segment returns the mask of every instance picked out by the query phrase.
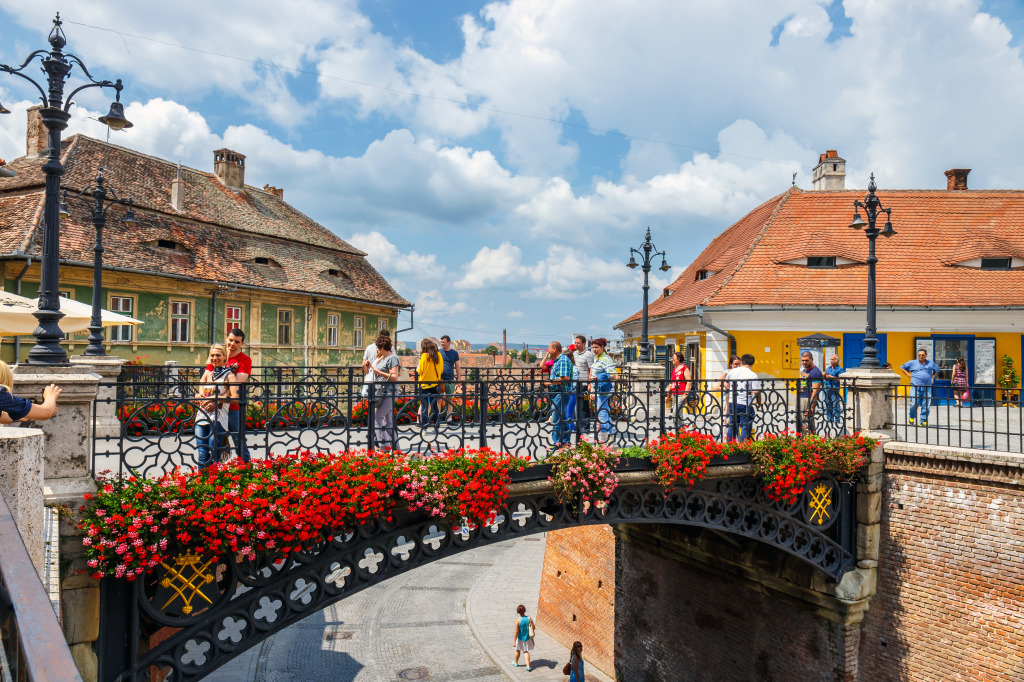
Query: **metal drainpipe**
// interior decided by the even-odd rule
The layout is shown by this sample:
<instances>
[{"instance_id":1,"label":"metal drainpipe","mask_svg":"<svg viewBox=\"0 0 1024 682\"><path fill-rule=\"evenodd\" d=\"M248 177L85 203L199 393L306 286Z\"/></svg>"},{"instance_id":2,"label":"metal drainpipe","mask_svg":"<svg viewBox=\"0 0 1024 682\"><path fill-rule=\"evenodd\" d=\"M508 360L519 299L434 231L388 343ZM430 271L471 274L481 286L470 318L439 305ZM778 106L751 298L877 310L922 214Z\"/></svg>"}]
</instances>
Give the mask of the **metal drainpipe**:
<instances>
[{"instance_id":1,"label":"metal drainpipe","mask_svg":"<svg viewBox=\"0 0 1024 682\"><path fill-rule=\"evenodd\" d=\"M32 257L27 257L25 265L21 271L17 276L15 280L16 284L16 294L21 296L21 289L22 279L27 270L30 266L32 261ZM20 335L16 335L14 341L14 364L18 364L20 357Z\"/></svg>"},{"instance_id":2,"label":"metal drainpipe","mask_svg":"<svg viewBox=\"0 0 1024 682\"><path fill-rule=\"evenodd\" d=\"M210 320L209 343L212 346L216 341L215 335L216 333L216 322L217 288L213 288L211 295Z\"/></svg>"},{"instance_id":3,"label":"metal drainpipe","mask_svg":"<svg viewBox=\"0 0 1024 682\"><path fill-rule=\"evenodd\" d=\"M410 326L406 328L398 329L395 330L395 335L393 341L393 346L397 354L398 335L402 332L407 331L414 329L414 311L415 305L411 304L409 308L410 316ZM397 313L396 311L396 323L397 321Z\"/></svg>"},{"instance_id":4,"label":"metal drainpipe","mask_svg":"<svg viewBox=\"0 0 1024 682\"><path fill-rule=\"evenodd\" d=\"M704 309L703 306L698 305L695 310L698 317L699 324L723 335L730 339L730 355L736 355L736 339L732 334L713 325L704 321L703 317L704 313Z\"/></svg>"}]
</instances>

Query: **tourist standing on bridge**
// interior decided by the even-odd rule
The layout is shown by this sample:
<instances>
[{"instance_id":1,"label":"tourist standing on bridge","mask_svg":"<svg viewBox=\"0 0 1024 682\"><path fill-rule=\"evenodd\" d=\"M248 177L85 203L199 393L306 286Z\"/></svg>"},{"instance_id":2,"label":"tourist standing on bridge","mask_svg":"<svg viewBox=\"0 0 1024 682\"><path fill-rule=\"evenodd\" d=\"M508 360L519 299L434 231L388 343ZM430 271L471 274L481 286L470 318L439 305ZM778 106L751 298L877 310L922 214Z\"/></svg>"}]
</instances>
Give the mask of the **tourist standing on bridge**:
<instances>
[{"instance_id":1,"label":"tourist standing on bridge","mask_svg":"<svg viewBox=\"0 0 1024 682\"><path fill-rule=\"evenodd\" d=\"M52 383L43 389L43 404L35 404L31 400L13 395L13 374L6 362L0 361L0 424L8 424L20 421L40 421L50 419L58 412L57 399L63 390Z\"/></svg>"},{"instance_id":2,"label":"tourist standing on bridge","mask_svg":"<svg viewBox=\"0 0 1024 682\"><path fill-rule=\"evenodd\" d=\"M389 335L381 333L376 342L377 355L375 360L370 367L374 383L374 412L373 429L376 449L381 450L387 448L394 449L396 440L395 435L394 403L395 385L400 376L401 366L397 356L392 351L392 343Z\"/></svg>"},{"instance_id":3,"label":"tourist standing on bridge","mask_svg":"<svg viewBox=\"0 0 1024 682\"><path fill-rule=\"evenodd\" d=\"M927 353L924 349L919 349L917 353L917 359L906 362L901 367L901 371L911 379L911 386L914 402L909 411L909 424L914 426L920 406L920 426L926 426L930 407L931 391L934 375L939 373L940 369L933 361L928 360Z\"/></svg>"},{"instance_id":4,"label":"tourist standing on bridge","mask_svg":"<svg viewBox=\"0 0 1024 682\"><path fill-rule=\"evenodd\" d=\"M797 433L815 433L814 424L814 416L824 374L814 364L813 354L808 351L803 351L801 355L802 368L800 374L801 378L798 382L798 408L800 412L797 422Z\"/></svg>"},{"instance_id":5,"label":"tourist standing on bridge","mask_svg":"<svg viewBox=\"0 0 1024 682\"><path fill-rule=\"evenodd\" d=\"M515 656L514 667L518 667L521 653L525 654L526 667L527 671L531 671L530 651L534 648L535 624L532 617L526 617L526 610L524 605L519 605L517 608L518 617L515 625L515 638L514 642Z\"/></svg>"},{"instance_id":6,"label":"tourist standing on bridge","mask_svg":"<svg viewBox=\"0 0 1024 682\"><path fill-rule=\"evenodd\" d=\"M414 378L418 384L420 399L420 411L421 427L426 427L428 423L437 424L439 410L438 405L439 385L445 364L435 342L429 338L424 338L420 344L421 354Z\"/></svg>"},{"instance_id":7,"label":"tourist standing on bridge","mask_svg":"<svg viewBox=\"0 0 1024 682\"><path fill-rule=\"evenodd\" d=\"M444 365L441 377L441 386L446 397L447 406L446 411L446 421L450 424L454 422L453 412L456 384L460 381L461 371L460 357L458 351L451 347L451 338L444 334L441 338L441 353Z\"/></svg>"},{"instance_id":8,"label":"tourist standing on bridge","mask_svg":"<svg viewBox=\"0 0 1024 682\"><path fill-rule=\"evenodd\" d=\"M588 346L585 335L577 334L574 338L574 344L576 351L574 358L576 368L578 372L576 379L580 384L580 397L582 404L577 406L582 421L581 432L589 432L590 428L591 410L588 387L595 356Z\"/></svg>"},{"instance_id":9,"label":"tourist standing on bridge","mask_svg":"<svg viewBox=\"0 0 1024 682\"><path fill-rule=\"evenodd\" d=\"M233 381L238 387L239 400L231 403L228 411L227 428L235 447L236 454L245 462L250 462L250 456L245 439L241 434L241 424L245 417L245 389L240 386L246 384L252 372L252 359L241 350L245 339L245 334L241 329L236 327L228 332L224 346L227 353L225 366L230 367L235 377ZM210 371L214 369L211 364L207 364L206 371ZM202 409L213 410L212 405L207 401L208 406Z\"/></svg>"},{"instance_id":10,"label":"tourist standing on bridge","mask_svg":"<svg viewBox=\"0 0 1024 682\"><path fill-rule=\"evenodd\" d=\"M593 385L596 396L597 414L600 425L598 440L610 440L614 435L615 431L611 411L611 398L615 388L612 379L615 372L615 364L606 351L607 341L604 337L593 339L591 347L595 357L590 380Z\"/></svg>"},{"instance_id":11,"label":"tourist standing on bridge","mask_svg":"<svg viewBox=\"0 0 1024 682\"><path fill-rule=\"evenodd\" d=\"M226 347L221 344L214 344L210 350L208 358L208 368L199 380L197 397L199 401L195 421L196 449L199 469L203 469L220 460L221 444L222 435L228 433L230 406L237 403L239 392L236 375L226 363L227 359Z\"/></svg>"},{"instance_id":12,"label":"tourist standing on bridge","mask_svg":"<svg viewBox=\"0 0 1024 682\"><path fill-rule=\"evenodd\" d=\"M830 358L830 365L824 369L825 378L824 382L826 406L826 418L833 423L841 422L843 415L843 402L841 398L841 390L840 383L837 378L847 370L840 365L838 354L833 354Z\"/></svg>"},{"instance_id":13,"label":"tourist standing on bridge","mask_svg":"<svg viewBox=\"0 0 1024 682\"><path fill-rule=\"evenodd\" d=\"M548 351L549 356L554 358L550 371L549 380L543 383L549 388L549 405L552 423L552 443L556 448L570 443L570 438L566 424L567 391L571 389L571 384L574 366L571 357L562 352L561 344L557 341L553 341L549 344Z\"/></svg>"},{"instance_id":14,"label":"tourist standing on bridge","mask_svg":"<svg viewBox=\"0 0 1024 682\"><path fill-rule=\"evenodd\" d=\"M729 388L728 403L729 422L728 435L728 440L748 441L751 435L751 429L755 414L754 403L760 400L761 384L757 374L751 369L756 359L753 355L748 353L743 355L740 359L740 367L730 369L726 375Z\"/></svg>"}]
</instances>

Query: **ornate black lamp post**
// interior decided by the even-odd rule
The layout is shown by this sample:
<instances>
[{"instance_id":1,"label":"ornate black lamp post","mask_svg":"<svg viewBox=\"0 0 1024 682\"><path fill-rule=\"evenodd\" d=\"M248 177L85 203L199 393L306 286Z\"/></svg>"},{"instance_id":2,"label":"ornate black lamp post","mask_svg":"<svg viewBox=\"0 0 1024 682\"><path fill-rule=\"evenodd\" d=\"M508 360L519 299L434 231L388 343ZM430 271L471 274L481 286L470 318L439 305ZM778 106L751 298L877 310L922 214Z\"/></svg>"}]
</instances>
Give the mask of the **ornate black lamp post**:
<instances>
[{"instance_id":1,"label":"ornate black lamp post","mask_svg":"<svg viewBox=\"0 0 1024 682\"><path fill-rule=\"evenodd\" d=\"M648 315L649 283L648 278L651 267L652 257L660 255L663 259L659 270L667 272L670 268L665 259L665 252L657 250L651 239L650 227L647 227L645 242L638 248L630 248L631 255L627 267L634 269L640 265L644 274L642 320L640 348L640 362L649 362L653 360L648 337ZM635 260L634 254L642 257L642 265Z\"/></svg>"},{"instance_id":2,"label":"ornate black lamp post","mask_svg":"<svg viewBox=\"0 0 1024 682\"><path fill-rule=\"evenodd\" d=\"M897 234L891 223L891 209L882 207L880 201L875 194L876 183L872 172L868 187L868 193L863 202L859 200L855 200L855 215L849 227L856 229L863 229L869 241L869 256L867 260L869 268L868 281L867 322L862 361L859 367L876 368L881 367L878 358L876 327L876 271L875 240L880 235L887 238ZM879 230L876 225L877 217L884 212L887 217L883 230ZM859 208L864 208L869 222L864 223L859 214Z\"/></svg>"},{"instance_id":3,"label":"ornate black lamp post","mask_svg":"<svg viewBox=\"0 0 1024 682\"><path fill-rule=\"evenodd\" d=\"M121 130L132 126L124 117L123 105L119 101L123 86L120 79L114 82L94 79L77 55L63 53L66 40L58 13L48 39L50 50L38 50L29 55L20 67L0 66L0 70L21 77L33 84L40 93L42 101L41 118L49 133L47 160L42 167L46 177L45 189L43 247L39 293L39 308L35 315L40 323L34 333L36 344L28 353L27 363L49 365L67 365L67 354L60 345L62 334L58 323L63 316L59 308L59 223L58 208L61 177L64 171L60 158L61 135L70 117L69 110L74 96L82 90L93 87L114 88L117 99L112 103L108 114L98 119L114 130ZM76 64L89 82L74 89L65 100L64 94L65 81ZM45 90L40 84L22 72L37 56L47 77ZM9 113L0 104L0 113Z\"/></svg>"},{"instance_id":4,"label":"ornate black lamp post","mask_svg":"<svg viewBox=\"0 0 1024 682\"><path fill-rule=\"evenodd\" d=\"M126 205L128 210L123 220L127 227L134 227L137 223L131 198L125 199L118 198L113 190L105 187L101 167L95 179L95 184L85 188L78 196L72 194L72 198L89 204L92 210L92 221L95 228L94 265L92 299L92 312L89 330L89 344L82 354L89 356L106 356L103 344L103 329L101 315L102 255L104 251L102 233L106 220L107 211L114 205ZM69 216L66 203L68 196L65 189L59 212L61 219Z\"/></svg>"}]
</instances>

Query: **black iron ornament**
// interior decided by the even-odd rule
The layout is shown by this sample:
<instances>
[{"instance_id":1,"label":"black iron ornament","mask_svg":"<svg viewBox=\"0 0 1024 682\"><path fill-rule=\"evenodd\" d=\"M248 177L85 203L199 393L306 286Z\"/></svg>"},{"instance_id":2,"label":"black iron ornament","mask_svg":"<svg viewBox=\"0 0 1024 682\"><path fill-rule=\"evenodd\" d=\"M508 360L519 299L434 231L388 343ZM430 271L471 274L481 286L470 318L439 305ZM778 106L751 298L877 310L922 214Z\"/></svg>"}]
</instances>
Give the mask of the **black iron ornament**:
<instances>
[{"instance_id":1,"label":"black iron ornament","mask_svg":"<svg viewBox=\"0 0 1024 682\"><path fill-rule=\"evenodd\" d=\"M124 116L120 96L123 86L121 81L96 80L77 56L64 52L66 40L58 12L48 38L50 49L33 51L18 68L0 64L0 70L24 79L33 85L39 92L42 105L40 116L49 134L46 162L41 166L46 178L44 197L43 232L43 247L38 310L34 314L40 323L34 333L36 343L29 352L26 363L45 365L67 365L67 354L60 344L63 337L58 321L64 316L60 311L59 290L59 222L58 209L60 189L60 179L64 172L60 159L61 136L68 123L74 96L81 91L92 87L111 88L117 93L109 113L100 120L114 130L132 127ZM88 82L76 88L65 98L64 93L65 82L76 65ZM40 61L43 72L47 75L45 88L23 72L37 57ZM0 114L10 112L0 106Z\"/></svg>"},{"instance_id":2,"label":"black iron ornament","mask_svg":"<svg viewBox=\"0 0 1024 682\"><path fill-rule=\"evenodd\" d=\"M877 187L872 172L869 182L867 195L863 201L855 200L855 214L849 227L853 229L863 229L869 241L869 255L867 261L868 267L867 322L864 343L863 356L860 367L878 368L882 365L878 359L876 311L876 269L875 240L880 235L888 238L897 234L891 223L891 209L882 207L881 202L875 194ZM886 221L883 229L879 230L876 225L877 218L883 211L886 215ZM862 220L859 211L860 207L864 209L868 219L867 224Z\"/></svg>"},{"instance_id":3,"label":"black iron ornament","mask_svg":"<svg viewBox=\"0 0 1024 682\"><path fill-rule=\"evenodd\" d=\"M660 255L663 259L659 270L665 272L671 269L666 260L666 255L664 251L657 251L655 246L652 242L650 229L648 226L645 239L639 248L630 248L630 259L626 266L632 269L640 266L644 274L642 315L640 349L639 358L641 362L653 362L653 355L648 336L649 281L649 275L652 265L652 258ZM633 255L641 256L642 262L638 264Z\"/></svg>"}]
</instances>

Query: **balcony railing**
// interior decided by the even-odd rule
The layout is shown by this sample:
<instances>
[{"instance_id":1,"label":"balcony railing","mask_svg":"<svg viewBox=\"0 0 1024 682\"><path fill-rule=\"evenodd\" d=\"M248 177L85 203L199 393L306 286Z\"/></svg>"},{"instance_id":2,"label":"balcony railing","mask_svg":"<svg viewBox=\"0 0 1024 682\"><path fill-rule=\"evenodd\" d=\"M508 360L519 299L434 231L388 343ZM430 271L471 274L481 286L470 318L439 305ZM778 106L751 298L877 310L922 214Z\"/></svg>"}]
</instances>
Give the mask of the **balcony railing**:
<instances>
[{"instance_id":1,"label":"balcony railing","mask_svg":"<svg viewBox=\"0 0 1024 682\"><path fill-rule=\"evenodd\" d=\"M1022 424L1023 410L1020 389L1003 389L990 386L932 386L922 387L901 385L895 387L893 393L896 440L962 448L990 449L1007 452L1024 452L1024 430Z\"/></svg>"}]
</instances>

